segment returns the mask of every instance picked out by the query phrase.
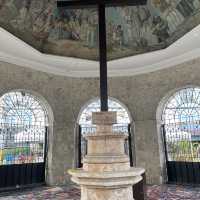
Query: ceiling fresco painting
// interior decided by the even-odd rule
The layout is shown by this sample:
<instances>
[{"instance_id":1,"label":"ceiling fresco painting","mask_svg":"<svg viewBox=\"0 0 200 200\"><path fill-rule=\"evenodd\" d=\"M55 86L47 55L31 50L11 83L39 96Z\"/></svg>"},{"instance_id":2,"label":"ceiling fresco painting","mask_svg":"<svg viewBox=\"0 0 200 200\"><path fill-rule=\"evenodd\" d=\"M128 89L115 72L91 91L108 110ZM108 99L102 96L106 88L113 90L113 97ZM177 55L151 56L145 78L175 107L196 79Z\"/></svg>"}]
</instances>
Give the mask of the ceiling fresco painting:
<instances>
[{"instance_id":1,"label":"ceiling fresco painting","mask_svg":"<svg viewBox=\"0 0 200 200\"><path fill-rule=\"evenodd\" d=\"M56 0L0 0L0 26L43 53L64 56L75 57L93 60L98 60L98 26L97 9L92 9L74 10L56 9ZM111 7L106 9L107 23L107 33L108 59L111 60L166 48L178 39L198 25L200 22L200 0L148 0L147 6L127 7Z\"/></svg>"}]
</instances>

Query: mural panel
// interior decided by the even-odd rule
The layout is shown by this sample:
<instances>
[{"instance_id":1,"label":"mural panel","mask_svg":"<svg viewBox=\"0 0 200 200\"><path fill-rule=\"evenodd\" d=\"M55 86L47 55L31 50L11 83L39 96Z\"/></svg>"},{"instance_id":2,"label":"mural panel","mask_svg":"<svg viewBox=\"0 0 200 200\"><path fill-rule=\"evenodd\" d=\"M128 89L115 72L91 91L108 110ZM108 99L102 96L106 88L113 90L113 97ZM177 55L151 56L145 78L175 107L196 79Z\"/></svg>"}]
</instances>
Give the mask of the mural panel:
<instances>
[{"instance_id":1,"label":"mural panel","mask_svg":"<svg viewBox=\"0 0 200 200\"><path fill-rule=\"evenodd\" d=\"M74 10L56 9L56 0L0 0L0 26L13 34L40 51L44 53L65 56L76 57L94 60L98 60L98 26L97 9ZM165 48L171 44L200 23L200 0L148 0L147 6L127 7L119 7L107 8L106 12L107 18L108 58L109 60L153 51Z\"/></svg>"}]
</instances>

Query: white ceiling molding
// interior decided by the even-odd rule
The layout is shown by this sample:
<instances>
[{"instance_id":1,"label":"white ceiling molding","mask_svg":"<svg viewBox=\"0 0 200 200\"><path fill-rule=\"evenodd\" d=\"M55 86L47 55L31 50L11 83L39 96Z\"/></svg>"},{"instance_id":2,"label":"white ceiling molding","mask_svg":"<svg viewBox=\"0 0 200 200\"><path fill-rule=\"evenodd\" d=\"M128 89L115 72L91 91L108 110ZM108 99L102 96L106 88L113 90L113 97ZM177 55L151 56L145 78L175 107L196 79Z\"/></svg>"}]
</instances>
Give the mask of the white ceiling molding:
<instances>
[{"instance_id":1,"label":"white ceiling molding","mask_svg":"<svg viewBox=\"0 0 200 200\"><path fill-rule=\"evenodd\" d=\"M58 75L74 77L95 77L99 76L99 63L95 61L66 57L43 54L38 51L8 32L2 28L0 28L0 61L1 61L21 66L30 68L41 71ZM147 73L166 68L174 66L200 57L200 25L199 25L180 39L167 48L163 50L156 51L149 53L134 56L111 61L108 62L108 72L109 76L129 76L138 74Z\"/></svg>"}]
</instances>

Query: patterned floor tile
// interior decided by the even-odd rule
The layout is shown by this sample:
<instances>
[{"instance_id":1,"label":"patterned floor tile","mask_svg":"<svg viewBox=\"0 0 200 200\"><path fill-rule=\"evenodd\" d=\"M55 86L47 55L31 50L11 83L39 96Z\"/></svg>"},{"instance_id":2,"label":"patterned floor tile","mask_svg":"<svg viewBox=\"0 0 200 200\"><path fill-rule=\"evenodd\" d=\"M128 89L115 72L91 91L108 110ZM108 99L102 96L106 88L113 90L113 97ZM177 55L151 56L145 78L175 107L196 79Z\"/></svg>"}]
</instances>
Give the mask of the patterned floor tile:
<instances>
[{"instance_id":1,"label":"patterned floor tile","mask_svg":"<svg viewBox=\"0 0 200 200\"><path fill-rule=\"evenodd\" d=\"M0 194L0 200L80 200L80 192L79 190L75 188L57 187L44 187L40 188L37 188L32 190L28 190L23 192L17 192L13 193L8 196L7 194ZM180 186L169 185L165 185L161 186L154 185L152 186L147 186L147 200L200 200L200 187Z\"/></svg>"}]
</instances>

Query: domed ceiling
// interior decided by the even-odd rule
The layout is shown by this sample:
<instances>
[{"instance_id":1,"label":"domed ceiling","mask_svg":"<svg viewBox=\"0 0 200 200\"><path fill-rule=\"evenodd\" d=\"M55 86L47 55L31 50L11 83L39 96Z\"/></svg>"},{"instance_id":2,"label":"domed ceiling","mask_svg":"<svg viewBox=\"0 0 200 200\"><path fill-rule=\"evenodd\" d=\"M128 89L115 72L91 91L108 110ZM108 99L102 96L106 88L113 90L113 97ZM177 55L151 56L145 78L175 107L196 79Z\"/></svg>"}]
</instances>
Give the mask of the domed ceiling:
<instances>
[{"instance_id":1,"label":"domed ceiling","mask_svg":"<svg viewBox=\"0 0 200 200\"><path fill-rule=\"evenodd\" d=\"M97 13L96 9L73 10L57 9L55 0L0 0L0 26L43 53L63 56L74 57L92 60L98 60L98 34ZM108 59L111 60L149 52L166 48L195 27L200 24L200 0L148 0L147 6L131 7L119 7L107 8L106 12L107 18Z\"/></svg>"}]
</instances>

